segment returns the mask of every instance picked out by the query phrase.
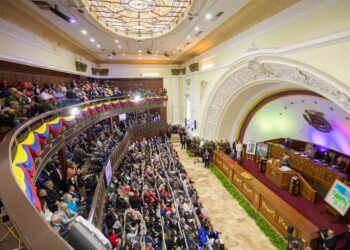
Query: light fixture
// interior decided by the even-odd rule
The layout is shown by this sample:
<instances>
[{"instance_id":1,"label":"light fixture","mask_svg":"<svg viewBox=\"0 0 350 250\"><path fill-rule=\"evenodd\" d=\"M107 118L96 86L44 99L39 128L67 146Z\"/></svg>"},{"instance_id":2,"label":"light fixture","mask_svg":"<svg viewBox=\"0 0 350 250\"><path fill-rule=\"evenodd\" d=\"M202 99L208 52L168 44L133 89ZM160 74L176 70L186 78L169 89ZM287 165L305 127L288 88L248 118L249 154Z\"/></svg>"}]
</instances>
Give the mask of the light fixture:
<instances>
[{"instance_id":1,"label":"light fixture","mask_svg":"<svg viewBox=\"0 0 350 250\"><path fill-rule=\"evenodd\" d=\"M195 28L195 31L198 31L199 29L199 27L197 25Z\"/></svg>"},{"instance_id":2,"label":"light fixture","mask_svg":"<svg viewBox=\"0 0 350 250\"><path fill-rule=\"evenodd\" d=\"M136 95L134 99L136 102L140 101L141 99L140 95Z\"/></svg>"},{"instance_id":3,"label":"light fixture","mask_svg":"<svg viewBox=\"0 0 350 250\"><path fill-rule=\"evenodd\" d=\"M125 56L127 54L123 53L122 52L122 56Z\"/></svg>"},{"instance_id":4,"label":"light fixture","mask_svg":"<svg viewBox=\"0 0 350 250\"><path fill-rule=\"evenodd\" d=\"M99 44L95 45L99 48L102 46Z\"/></svg>"},{"instance_id":5,"label":"light fixture","mask_svg":"<svg viewBox=\"0 0 350 250\"><path fill-rule=\"evenodd\" d=\"M94 38L90 38L90 42L94 43L95 41L95 39Z\"/></svg>"},{"instance_id":6,"label":"light fixture","mask_svg":"<svg viewBox=\"0 0 350 250\"><path fill-rule=\"evenodd\" d=\"M208 69L213 67L213 64L209 63L211 64L206 64L202 66L202 70Z\"/></svg>"},{"instance_id":7,"label":"light fixture","mask_svg":"<svg viewBox=\"0 0 350 250\"><path fill-rule=\"evenodd\" d=\"M87 35L87 31L84 29L82 29L81 32L83 35Z\"/></svg>"},{"instance_id":8,"label":"light fixture","mask_svg":"<svg viewBox=\"0 0 350 250\"><path fill-rule=\"evenodd\" d=\"M141 76L148 77L156 77L161 75L158 73L142 73Z\"/></svg>"},{"instance_id":9,"label":"light fixture","mask_svg":"<svg viewBox=\"0 0 350 250\"><path fill-rule=\"evenodd\" d=\"M79 114L79 109L76 107L75 107L70 110L70 114L73 116L75 116Z\"/></svg>"},{"instance_id":10,"label":"light fixture","mask_svg":"<svg viewBox=\"0 0 350 250\"><path fill-rule=\"evenodd\" d=\"M69 18L69 22L72 23L76 23L76 20L73 18Z\"/></svg>"},{"instance_id":11,"label":"light fixture","mask_svg":"<svg viewBox=\"0 0 350 250\"><path fill-rule=\"evenodd\" d=\"M118 45L118 48L121 49L123 47L120 45Z\"/></svg>"},{"instance_id":12,"label":"light fixture","mask_svg":"<svg viewBox=\"0 0 350 250\"><path fill-rule=\"evenodd\" d=\"M208 14L205 15L207 16L205 16L207 20L209 20L213 17L212 16L209 12Z\"/></svg>"},{"instance_id":13,"label":"light fixture","mask_svg":"<svg viewBox=\"0 0 350 250\"><path fill-rule=\"evenodd\" d=\"M192 37L189 35L187 35L187 39L190 39Z\"/></svg>"},{"instance_id":14,"label":"light fixture","mask_svg":"<svg viewBox=\"0 0 350 250\"><path fill-rule=\"evenodd\" d=\"M90 2L93 7L89 13L91 18L108 28L112 32L118 35L125 36L135 39L135 42L141 43L146 39L153 39L164 35L175 29L181 22L186 20L187 13L189 12L193 4L188 0L127 0L91 0L87 1L77 0L73 0L80 2Z\"/></svg>"},{"instance_id":15,"label":"light fixture","mask_svg":"<svg viewBox=\"0 0 350 250\"><path fill-rule=\"evenodd\" d=\"M139 50L138 53L141 53L142 51L143 50Z\"/></svg>"},{"instance_id":16,"label":"light fixture","mask_svg":"<svg viewBox=\"0 0 350 250\"><path fill-rule=\"evenodd\" d=\"M115 43L119 43L119 40L117 39L116 38Z\"/></svg>"}]
</instances>

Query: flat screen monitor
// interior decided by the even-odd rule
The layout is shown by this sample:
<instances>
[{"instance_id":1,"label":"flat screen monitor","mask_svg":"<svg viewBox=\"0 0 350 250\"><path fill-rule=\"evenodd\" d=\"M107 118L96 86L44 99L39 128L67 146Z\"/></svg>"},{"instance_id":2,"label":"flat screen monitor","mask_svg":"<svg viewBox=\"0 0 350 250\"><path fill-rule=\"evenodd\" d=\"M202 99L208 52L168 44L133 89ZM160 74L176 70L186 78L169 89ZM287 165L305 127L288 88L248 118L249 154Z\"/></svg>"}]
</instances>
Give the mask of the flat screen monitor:
<instances>
[{"instance_id":1,"label":"flat screen monitor","mask_svg":"<svg viewBox=\"0 0 350 250\"><path fill-rule=\"evenodd\" d=\"M325 202L327 203L343 216L346 214L350 206L350 188L347 186L342 182L336 179L332 186L325 198Z\"/></svg>"},{"instance_id":2,"label":"flat screen monitor","mask_svg":"<svg viewBox=\"0 0 350 250\"><path fill-rule=\"evenodd\" d=\"M112 173L112 168L110 159L109 159L105 167L105 177L106 185L109 186L112 178L113 172Z\"/></svg>"},{"instance_id":3,"label":"flat screen monitor","mask_svg":"<svg viewBox=\"0 0 350 250\"><path fill-rule=\"evenodd\" d=\"M195 129L196 129L196 120L190 119L185 119L185 124L186 128Z\"/></svg>"},{"instance_id":4,"label":"flat screen monitor","mask_svg":"<svg viewBox=\"0 0 350 250\"><path fill-rule=\"evenodd\" d=\"M126 114L124 113L125 114L120 114L119 117L119 121L122 121L126 120Z\"/></svg>"}]
</instances>

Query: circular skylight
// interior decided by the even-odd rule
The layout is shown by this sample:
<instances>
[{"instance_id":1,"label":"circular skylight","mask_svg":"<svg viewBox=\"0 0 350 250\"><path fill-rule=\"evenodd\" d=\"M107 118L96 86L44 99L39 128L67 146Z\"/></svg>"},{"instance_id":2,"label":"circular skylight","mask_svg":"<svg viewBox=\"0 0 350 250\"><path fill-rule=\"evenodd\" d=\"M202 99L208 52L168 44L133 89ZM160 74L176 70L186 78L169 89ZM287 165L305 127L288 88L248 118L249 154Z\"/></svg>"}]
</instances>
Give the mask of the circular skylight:
<instances>
[{"instance_id":1,"label":"circular skylight","mask_svg":"<svg viewBox=\"0 0 350 250\"><path fill-rule=\"evenodd\" d=\"M176 26L180 24L184 17L190 9L192 0L85 0L88 11L97 22L109 30L122 36L139 39L155 38L166 34L173 30Z\"/></svg>"}]
</instances>

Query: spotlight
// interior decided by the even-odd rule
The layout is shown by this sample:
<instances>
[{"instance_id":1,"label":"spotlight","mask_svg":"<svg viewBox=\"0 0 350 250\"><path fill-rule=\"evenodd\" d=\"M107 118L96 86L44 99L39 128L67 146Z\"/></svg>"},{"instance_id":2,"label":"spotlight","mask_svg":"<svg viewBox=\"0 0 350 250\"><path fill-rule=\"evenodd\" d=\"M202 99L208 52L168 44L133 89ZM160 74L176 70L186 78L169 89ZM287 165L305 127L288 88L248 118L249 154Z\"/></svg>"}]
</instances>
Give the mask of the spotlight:
<instances>
[{"instance_id":1,"label":"spotlight","mask_svg":"<svg viewBox=\"0 0 350 250\"><path fill-rule=\"evenodd\" d=\"M76 20L73 18L69 18L69 22L72 23L76 23Z\"/></svg>"},{"instance_id":2,"label":"spotlight","mask_svg":"<svg viewBox=\"0 0 350 250\"><path fill-rule=\"evenodd\" d=\"M208 13L207 15L206 13L206 19L209 20L212 18L212 15Z\"/></svg>"},{"instance_id":3,"label":"spotlight","mask_svg":"<svg viewBox=\"0 0 350 250\"><path fill-rule=\"evenodd\" d=\"M90 38L90 40L93 44L95 41L95 39L94 38Z\"/></svg>"},{"instance_id":4,"label":"spotlight","mask_svg":"<svg viewBox=\"0 0 350 250\"><path fill-rule=\"evenodd\" d=\"M195 28L195 31L198 31L199 29L199 27L197 25Z\"/></svg>"},{"instance_id":5,"label":"spotlight","mask_svg":"<svg viewBox=\"0 0 350 250\"><path fill-rule=\"evenodd\" d=\"M82 32L81 33L84 35L88 34L86 33L88 32L84 29L80 31Z\"/></svg>"},{"instance_id":6,"label":"spotlight","mask_svg":"<svg viewBox=\"0 0 350 250\"><path fill-rule=\"evenodd\" d=\"M136 95L134 99L135 99L136 103L137 102L141 100L141 97L138 95Z\"/></svg>"},{"instance_id":7,"label":"spotlight","mask_svg":"<svg viewBox=\"0 0 350 250\"><path fill-rule=\"evenodd\" d=\"M75 116L79 114L79 109L76 107L75 107L70 110L70 114L73 116Z\"/></svg>"}]
</instances>

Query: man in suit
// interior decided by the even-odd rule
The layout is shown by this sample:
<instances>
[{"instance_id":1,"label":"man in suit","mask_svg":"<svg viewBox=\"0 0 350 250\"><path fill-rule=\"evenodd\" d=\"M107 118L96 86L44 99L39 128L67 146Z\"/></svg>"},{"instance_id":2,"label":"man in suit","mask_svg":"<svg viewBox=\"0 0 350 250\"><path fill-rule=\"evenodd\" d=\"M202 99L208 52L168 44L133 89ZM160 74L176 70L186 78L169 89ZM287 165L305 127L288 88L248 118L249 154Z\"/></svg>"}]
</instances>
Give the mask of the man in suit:
<instances>
[{"instance_id":1,"label":"man in suit","mask_svg":"<svg viewBox=\"0 0 350 250\"><path fill-rule=\"evenodd\" d=\"M337 242L336 237L335 239L334 231L328 228L327 235L325 235L322 233L321 232L321 236L323 240L323 249L326 250L336 250Z\"/></svg>"},{"instance_id":2,"label":"man in suit","mask_svg":"<svg viewBox=\"0 0 350 250\"><path fill-rule=\"evenodd\" d=\"M343 157L341 156L339 156L336 161L335 165L338 169L343 170L346 168L346 162L345 162Z\"/></svg>"}]
</instances>

